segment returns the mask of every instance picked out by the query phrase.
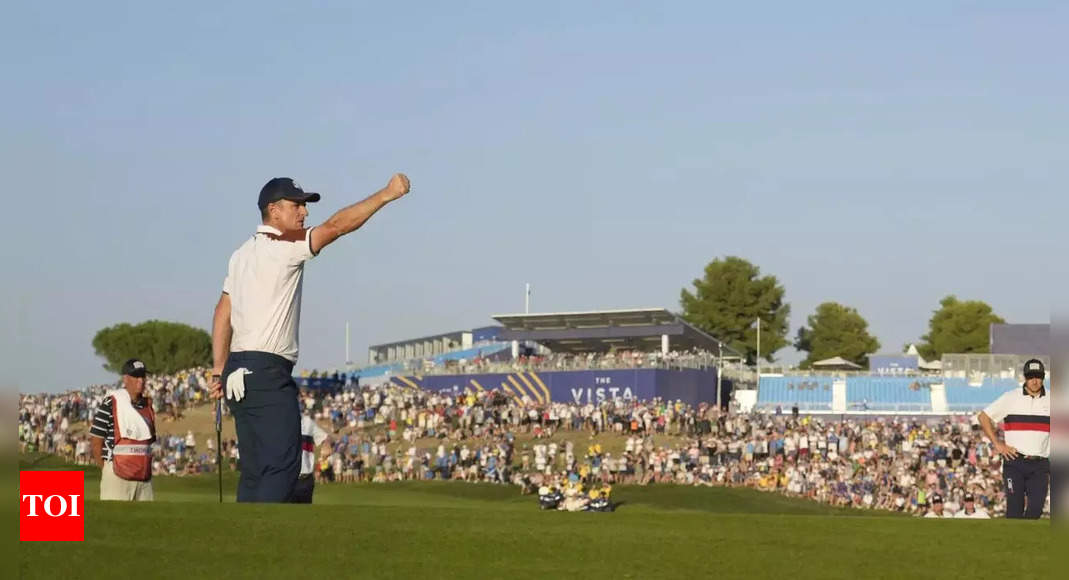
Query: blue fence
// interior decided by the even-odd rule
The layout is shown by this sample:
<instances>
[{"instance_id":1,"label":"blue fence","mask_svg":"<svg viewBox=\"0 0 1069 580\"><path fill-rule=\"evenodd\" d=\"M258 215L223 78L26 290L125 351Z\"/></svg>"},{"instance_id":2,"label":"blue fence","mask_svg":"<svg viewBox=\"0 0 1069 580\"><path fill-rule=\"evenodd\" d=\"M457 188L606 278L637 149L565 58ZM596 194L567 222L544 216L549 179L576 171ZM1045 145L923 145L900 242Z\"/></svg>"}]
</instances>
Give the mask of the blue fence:
<instances>
[{"instance_id":1,"label":"blue fence","mask_svg":"<svg viewBox=\"0 0 1069 580\"><path fill-rule=\"evenodd\" d=\"M887 411L931 411L931 396L930 385L939 381L915 377L848 377L846 381L846 400L848 409Z\"/></svg>"},{"instance_id":2,"label":"blue fence","mask_svg":"<svg viewBox=\"0 0 1069 580\"><path fill-rule=\"evenodd\" d=\"M849 376L838 380L845 380L846 411L931 412L931 385L944 383L948 412L974 412L984 408L1004 393L1021 386L1015 379L986 378L980 386L972 386L964 379L954 378L922 377ZM832 384L837 378L830 376L797 375L778 377L761 377L757 405L758 409L771 409L779 406L787 408L797 403L800 410L819 411L831 410L833 395Z\"/></svg>"},{"instance_id":3,"label":"blue fence","mask_svg":"<svg viewBox=\"0 0 1069 580\"><path fill-rule=\"evenodd\" d=\"M772 408L778 406L788 408L795 404L803 411L832 410L832 384L834 379L830 377L800 376L786 376L782 377L760 377L757 407L762 408Z\"/></svg>"},{"instance_id":4,"label":"blue fence","mask_svg":"<svg viewBox=\"0 0 1069 580\"><path fill-rule=\"evenodd\" d=\"M987 406L1000 396L1006 392L1021 387L1015 379L1003 379L987 378L978 386L970 386L964 378L947 378L945 381L948 410L957 412L974 411L980 410Z\"/></svg>"}]
</instances>

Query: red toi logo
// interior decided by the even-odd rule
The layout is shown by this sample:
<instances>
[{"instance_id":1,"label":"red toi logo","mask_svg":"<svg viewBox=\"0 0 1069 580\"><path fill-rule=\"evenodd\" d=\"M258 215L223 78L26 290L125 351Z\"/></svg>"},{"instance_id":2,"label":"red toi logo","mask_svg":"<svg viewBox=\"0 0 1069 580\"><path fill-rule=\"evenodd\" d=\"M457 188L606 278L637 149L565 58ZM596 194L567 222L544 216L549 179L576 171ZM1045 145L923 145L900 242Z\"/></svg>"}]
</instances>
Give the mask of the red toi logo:
<instances>
[{"instance_id":1,"label":"red toi logo","mask_svg":"<svg viewBox=\"0 0 1069 580\"><path fill-rule=\"evenodd\" d=\"M20 471L20 541L84 541L84 471Z\"/></svg>"}]
</instances>

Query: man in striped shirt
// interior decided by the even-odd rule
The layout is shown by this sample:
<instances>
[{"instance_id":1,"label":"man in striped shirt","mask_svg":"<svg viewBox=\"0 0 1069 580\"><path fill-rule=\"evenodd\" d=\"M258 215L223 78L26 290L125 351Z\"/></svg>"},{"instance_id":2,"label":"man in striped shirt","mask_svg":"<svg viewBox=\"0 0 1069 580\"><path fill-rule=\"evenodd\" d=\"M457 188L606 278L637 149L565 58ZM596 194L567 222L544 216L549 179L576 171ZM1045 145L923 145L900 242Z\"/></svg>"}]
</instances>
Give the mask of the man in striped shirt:
<instances>
[{"instance_id":1,"label":"man in striped shirt","mask_svg":"<svg viewBox=\"0 0 1069 580\"><path fill-rule=\"evenodd\" d=\"M151 478L145 481L135 481L120 478L116 473L114 466L116 422L113 411L116 390L104 398L95 412L89 434L91 438L91 452L94 463L102 468L100 491L102 500L153 501L153 492ZM123 388L129 395L129 401L138 413L152 417L151 400L144 396L146 368L142 360L130 359L122 366ZM148 428L155 429L150 418Z\"/></svg>"},{"instance_id":2,"label":"man in striped shirt","mask_svg":"<svg viewBox=\"0 0 1069 580\"><path fill-rule=\"evenodd\" d=\"M1006 392L979 414L978 419L984 433L994 445L995 450L1003 459L1003 474L1007 497L1006 518L1040 518L1048 495L1050 476L1050 400L1044 387L1045 371L1043 363L1035 358L1025 362L1024 371L1025 381L1021 388ZM1003 422L1004 440L1000 442L995 431L995 424Z\"/></svg>"},{"instance_id":3,"label":"man in striped shirt","mask_svg":"<svg viewBox=\"0 0 1069 580\"><path fill-rule=\"evenodd\" d=\"M114 431L114 420L111 408L111 397L105 397L96 410L89 433L91 437L91 452L95 464L101 467L112 459L112 451L115 446ZM147 402L143 397L140 401L131 401L136 409L144 409Z\"/></svg>"}]
</instances>

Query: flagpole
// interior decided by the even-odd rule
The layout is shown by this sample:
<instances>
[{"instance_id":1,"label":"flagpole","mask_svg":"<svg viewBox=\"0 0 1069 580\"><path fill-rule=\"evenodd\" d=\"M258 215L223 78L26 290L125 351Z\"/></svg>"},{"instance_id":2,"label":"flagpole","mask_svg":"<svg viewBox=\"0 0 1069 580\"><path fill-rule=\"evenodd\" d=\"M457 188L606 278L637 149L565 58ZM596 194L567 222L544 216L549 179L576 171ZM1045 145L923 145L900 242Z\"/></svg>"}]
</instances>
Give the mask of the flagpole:
<instances>
[{"instance_id":1,"label":"flagpole","mask_svg":"<svg viewBox=\"0 0 1069 580\"><path fill-rule=\"evenodd\" d=\"M761 320L759 316L756 321L757 323L757 352L756 365L758 380L760 379L760 364L761 366L760 357L761 352L760 343Z\"/></svg>"}]
</instances>

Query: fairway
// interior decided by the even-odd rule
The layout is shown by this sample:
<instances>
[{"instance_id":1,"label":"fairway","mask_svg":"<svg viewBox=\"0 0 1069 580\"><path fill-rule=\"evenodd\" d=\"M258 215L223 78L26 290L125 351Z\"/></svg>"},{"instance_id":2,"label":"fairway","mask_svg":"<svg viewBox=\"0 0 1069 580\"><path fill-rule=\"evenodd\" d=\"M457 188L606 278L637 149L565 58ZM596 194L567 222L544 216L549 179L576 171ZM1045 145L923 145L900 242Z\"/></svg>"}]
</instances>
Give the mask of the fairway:
<instances>
[{"instance_id":1,"label":"fairway","mask_svg":"<svg viewBox=\"0 0 1069 580\"><path fill-rule=\"evenodd\" d=\"M835 510L810 502L743 489L662 486L617 488L613 498L622 505L610 514L541 512L532 496L521 497L516 487L447 482L329 485L318 486L315 506L232 504L235 478L225 480L225 504L217 504L217 480L211 477L155 478L156 502L147 505L97 502L99 470L86 470L86 541L82 543L21 543L19 569L21 578L113 578L112 562L125 572L141 565L152 578L410 577L525 578L777 577L866 578L938 577L1003 577L1047 571L1051 536L1048 522L955 520L935 521L849 510ZM1026 534L1043 546L1033 546L1025 559L1013 537ZM55 461L25 461L19 469L56 468Z\"/></svg>"}]
</instances>

